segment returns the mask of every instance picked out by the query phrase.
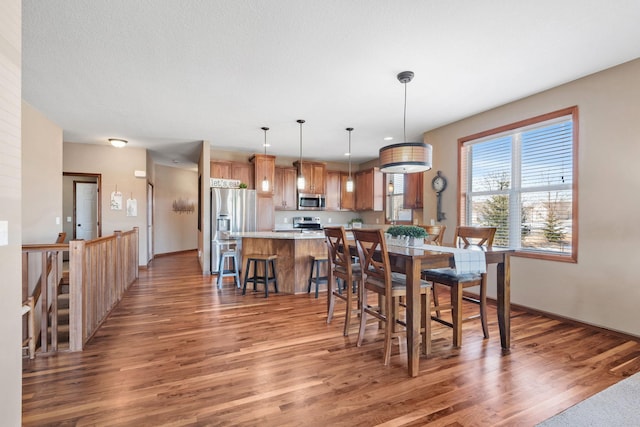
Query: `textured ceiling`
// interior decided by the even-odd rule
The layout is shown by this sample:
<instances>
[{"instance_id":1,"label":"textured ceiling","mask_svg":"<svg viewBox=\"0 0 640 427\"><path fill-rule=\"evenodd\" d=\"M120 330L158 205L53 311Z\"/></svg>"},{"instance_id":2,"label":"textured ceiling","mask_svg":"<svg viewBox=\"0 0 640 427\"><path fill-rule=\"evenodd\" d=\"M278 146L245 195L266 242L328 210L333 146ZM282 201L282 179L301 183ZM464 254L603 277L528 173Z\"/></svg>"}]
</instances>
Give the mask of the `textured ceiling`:
<instances>
[{"instance_id":1,"label":"textured ceiling","mask_svg":"<svg viewBox=\"0 0 640 427\"><path fill-rule=\"evenodd\" d=\"M501 0L177 0L23 0L23 98L63 128L65 142L104 144L109 137L128 138L130 146L146 147L161 164L175 160L186 166L197 159L197 141L209 140L213 149L262 152L262 126L269 126L269 154L293 157L299 156L299 129L295 119L306 119L303 131L303 158L345 161L348 125L354 127L351 141L354 161L374 159L388 136L402 143L404 89L395 74L408 69L417 75L407 87L407 140L421 140L423 132L468 116L639 57L640 53L640 1L568 0L505 1Z\"/></svg>"}]
</instances>

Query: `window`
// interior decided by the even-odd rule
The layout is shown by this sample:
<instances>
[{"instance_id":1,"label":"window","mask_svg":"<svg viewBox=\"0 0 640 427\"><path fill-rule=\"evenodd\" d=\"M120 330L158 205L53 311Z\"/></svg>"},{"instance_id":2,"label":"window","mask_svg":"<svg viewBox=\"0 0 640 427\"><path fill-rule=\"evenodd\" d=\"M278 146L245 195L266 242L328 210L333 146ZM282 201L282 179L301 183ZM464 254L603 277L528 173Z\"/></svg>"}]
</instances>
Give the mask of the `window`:
<instances>
[{"instance_id":1,"label":"window","mask_svg":"<svg viewBox=\"0 0 640 427\"><path fill-rule=\"evenodd\" d=\"M459 140L460 158L460 223L466 225L498 227L493 245L511 247L523 255L549 259L556 259L575 262L577 258L577 130L578 110L576 106L509 125Z\"/></svg>"},{"instance_id":2,"label":"window","mask_svg":"<svg viewBox=\"0 0 640 427\"><path fill-rule=\"evenodd\" d=\"M385 187L387 192L386 201L386 218L387 222L392 223L412 222L412 210L404 208L404 174L385 174Z\"/></svg>"}]
</instances>

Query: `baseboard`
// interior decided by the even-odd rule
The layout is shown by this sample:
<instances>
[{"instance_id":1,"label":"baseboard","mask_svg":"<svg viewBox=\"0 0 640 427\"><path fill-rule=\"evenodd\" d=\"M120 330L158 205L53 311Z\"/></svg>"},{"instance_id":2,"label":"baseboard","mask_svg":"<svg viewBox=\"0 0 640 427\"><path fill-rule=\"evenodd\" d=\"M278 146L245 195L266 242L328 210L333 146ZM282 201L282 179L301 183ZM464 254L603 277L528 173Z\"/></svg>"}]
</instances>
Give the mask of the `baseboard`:
<instances>
[{"instance_id":1,"label":"baseboard","mask_svg":"<svg viewBox=\"0 0 640 427\"><path fill-rule=\"evenodd\" d=\"M169 256L175 255L188 253L191 252L196 252L197 254L197 249L187 249L189 250L184 250L172 252L163 253L159 254L154 254L154 258Z\"/></svg>"}]
</instances>

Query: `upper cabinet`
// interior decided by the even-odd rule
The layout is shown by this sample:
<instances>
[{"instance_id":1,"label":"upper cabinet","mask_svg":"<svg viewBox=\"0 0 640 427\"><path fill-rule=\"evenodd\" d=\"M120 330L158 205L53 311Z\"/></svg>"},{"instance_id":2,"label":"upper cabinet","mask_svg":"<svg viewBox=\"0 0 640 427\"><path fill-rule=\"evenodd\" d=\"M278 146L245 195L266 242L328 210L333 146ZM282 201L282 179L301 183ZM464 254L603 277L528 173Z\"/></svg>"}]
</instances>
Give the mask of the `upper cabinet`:
<instances>
[{"instance_id":1,"label":"upper cabinet","mask_svg":"<svg viewBox=\"0 0 640 427\"><path fill-rule=\"evenodd\" d=\"M228 161L210 161L210 178L217 178L238 180L242 183L247 184L248 188L254 189L253 169L251 164L247 163Z\"/></svg>"},{"instance_id":2,"label":"upper cabinet","mask_svg":"<svg viewBox=\"0 0 640 427\"><path fill-rule=\"evenodd\" d=\"M295 161L293 164L303 176L305 179L305 189L298 189L299 193L322 194L326 194L326 164L318 162Z\"/></svg>"},{"instance_id":3,"label":"upper cabinet","mask_svg":"<svg viewBox=\"0 0 640 427\"><path fill-rule=\"evenodd\" d=\"M355 209L358 211L370 210L377 211L383 211L383 174L377 167L361 171L358 171L355 175Z\"/></svg>"},{"instance_id":4,"label":"upper cabinet","mask_svg":"<svg viewBox=\"0 0 640 427\"><path fill-rule=\"evenodd\" d=\"M297 210L296 189L297 169L290 167L275 167L274 195L273 198L275 210Z\"/></svg>"},{"instance_id":5,"label":"upper cabinet","mask_svg":"<svg viewBox=\"0 0 640 427\"><path fill-rule=\"evenodd\" d=\"M326 171L326 210L331 210L335 211L339 210L343 211L348 210L354 210L355 206L355 192L346 192L346 183L348 179L348 173L337 171Z\"/></svg>"},{"instance_id":6,"label":"upper cabinet","mask_svg":"<svg viewBox=\"0 0 640 427\"><path fill-rule=\"evenodd\" d=\"M254 165L254 187L256 190L258 195L267 195L272 196L274 193L275 171L275 156L260 154L255 154L250 160ZM267 191L263 191L261 183L266 178L269 183L269 187Z\"/></svg>"},{"instance_id":7,"label":"upper cabinet","mask_svg":"<svg viewBox=\"0 0 640 427\"><path fill-rule=\"evenodd\" d=\"M423 209L423 192L424 172L419 173L415 173L405 174L404 179L403 207L407 209Z\"/></svg>"}]
</instances>

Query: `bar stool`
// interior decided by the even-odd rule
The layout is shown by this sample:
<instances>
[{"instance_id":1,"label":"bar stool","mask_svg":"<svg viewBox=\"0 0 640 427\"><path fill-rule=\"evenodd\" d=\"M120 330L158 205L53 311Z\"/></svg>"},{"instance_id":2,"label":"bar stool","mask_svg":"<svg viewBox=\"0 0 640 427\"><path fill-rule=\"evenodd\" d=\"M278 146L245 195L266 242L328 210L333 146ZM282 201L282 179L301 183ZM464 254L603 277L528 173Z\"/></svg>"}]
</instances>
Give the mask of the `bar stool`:
<instances>
[{"instance_id":1,"label":"bar stool","mask_svg":"<svg viewBox=\"0 0 640 427\"><path fill-rule=\"evenodd\" d=\"M322 264L328 263L328 257L325 253L325 255L310 255L311 263L311 267L308 282L308 288L307 293L310 293L312 285L312 283L315 283L315 298L318 298L318 291L320 283L328 283L328 276L320 276L320 268ZM315 277L314 274L314 268L315 270Z\"/></svg>"},{"instance_id":2,"label":"bar stool","mask_svg":"<svg viewBox=\"0 0 640 427\"><path fill-rule=\"evenodd\" d=\"M238 268L237 249L224 249L220 251L219 261L218 266L218 272L217 285L219 289L223 289L222 288L223 277L234 277L234 284L240 289L240 281ZM227 259L228 259L231 265L229 269L224 269Z\"/></svg>"},{"instance_id":3,"label":"bar stool","mask_svg":"<svg viewBox=\"0 0 640 427\"><path fill-rule=\"evenodd\" d=\"M268 298L268 288L269 283L273 282L275 291L277 294L278 292L275 261L277 260L277 255L252 254L247 256L247 260L246 269L244 275L243 288L242 293L244 296L246 292L247 282L252 282L254 291L256 291L256 283L263 283L265 286L265 298ZM258 276L258 264L261 263L263 267L263 276ZM252 263L253 265L253 275L249 276ZM271 267L271 277L269 274L269 264Z\"/></svg>"}]
</instances>

